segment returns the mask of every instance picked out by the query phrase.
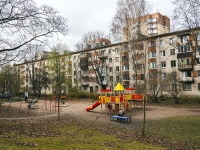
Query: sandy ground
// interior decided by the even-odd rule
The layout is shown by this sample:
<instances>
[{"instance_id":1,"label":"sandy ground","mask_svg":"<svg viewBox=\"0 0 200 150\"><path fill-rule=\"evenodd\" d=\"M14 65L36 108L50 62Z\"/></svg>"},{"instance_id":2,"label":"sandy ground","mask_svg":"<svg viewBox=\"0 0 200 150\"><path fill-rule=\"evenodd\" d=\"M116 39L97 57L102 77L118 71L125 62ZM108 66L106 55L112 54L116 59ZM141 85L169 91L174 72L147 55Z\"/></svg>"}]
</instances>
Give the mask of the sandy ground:
<instances>
[{"instance_id":1,"label":"sandy ground","mask_svg":"<svg viewBox=\"0 0 200 150\"><path fill-rule=\"evenodd\" d=\"M70 116L78 118L87 120L92 121L96 120L96 122L105 122L113 124L121 124L121 122L115 121L110 121L110 115L115 114L115 115L119 112L115 111L106 111L105 105L100 105L91 111L89 112L85 109L91 106L96 102L88 101L69 101L62 105L61 106L61 117L64 116L70 115ZM153 120L157 120L169 117L178 116L200 115L200 108L190 108L176 107L156 106L148 105L146 111L146 120L149 121ZM27 106L29 104L25 102L11 102L13 103L5 102L2 104L5 106L9 106L24 109L28 111L33 111L37 114L36 118L41 117L48 117L57 116L57 110L55 110L54 103L49 103L51 102L47 100L45 104L43 100L40 100L35 104L38 105L38 109L31 109L29 110ZM143 110L144 109L140 106L136 107L133 107L131 111L126 111L124 115L131 116L132 120L130 124L140 125L143 121L144 115ZM22 119L22 117L17 117L19 118L11 118L14 119ZM0 118L1 119L11 119L9 118ZM25 118L27 117L23 117L23 120ZM51 110L50 108L51 105Z\"/></svg>"}]
</instances>

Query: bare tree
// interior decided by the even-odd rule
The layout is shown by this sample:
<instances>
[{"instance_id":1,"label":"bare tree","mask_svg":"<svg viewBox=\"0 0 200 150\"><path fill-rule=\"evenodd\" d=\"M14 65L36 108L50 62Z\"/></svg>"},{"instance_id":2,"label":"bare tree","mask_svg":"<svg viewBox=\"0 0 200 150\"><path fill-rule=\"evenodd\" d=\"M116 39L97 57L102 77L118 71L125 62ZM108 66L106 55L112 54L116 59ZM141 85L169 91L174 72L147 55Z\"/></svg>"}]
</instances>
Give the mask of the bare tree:
<instances>
[{"instance_id":1,"label":"bare tree","mask_svg":"<svg viewBox=\"0 0 200 150\"><path fill-rule=\"evenodd\" d=\"M69 85L71 85L71 79L69 78L67 73L71 72L71 64L68 63L69 55L68 55L66 50L66 46L62 44L57 44L59 45L54 46L52 51L47 61L48 61L48 67L47 65L49 75L51 80L52 89L56 97L56 99L58 102L58 120L60 120L60 100L62 92L62 91L66 91ZM66 65L68 64L68 66Z\"/></svg>"},{"instance_id":2,"label":"bare tree","mask_svg":"<svg viewBox=\"0 0 200 150\"><path fill-rule=\"evenodd\" d=\"M175 5L173 18L178 28L183 29L188 29L188 32L184 34L189 36L187 36L182 37L184 38L183 40L187 41L187 45L191 45L190 46L192 49L193 54L193 58L199 63L199 61L196 57L198 51L199 54L200 50L199 42L200 34L200 14L199 16L200 10L200 1L198 0L174 0L173 3L174 7Z\"/></svg>"},{"instance_id":3,"label":"bare tree","mask_svg":"<svg viewBox=\"0 0 200 150\"><path fill-rule=\"evenodd\" d=\"M149 7L148 3L144 0L118 0L116 13L112 21L111 28L111 30L112 34L117 41L126 41L128 42L127 47L131 55L129 61L132 62L134 74L135 74L135 83L136 93L137 91L138 79L137 81L138 70L137 68L139 64L137 60L138 60L138 57L136 52L137 46L145 36L141 33L140 29L141 23L148 11Z\"/></svg>"},{"instance_id":4,"label":"bare tree","mask_svg":"<svg viewBox=\"0 0 200 150\"><path fill-rule=\"evenodd\" d=\"M15 82L16 84L18 74L14 72L14 68L12 67L10 66L12 65L6 64L8 65L1 66L0 71L0 92L4 93L6 92L14 94L16 87ZM19 90L19 87L18 88Z\"/></svg>"},{"instance_id":5,"label":"bare tree","mask_svg":"<svg viewBox=\"0 0 200 150\"><path fill-rule=\"evenodd\" d=\"M167 76L165 80L166 83L168 83L168 85L166 89L166 90L173 98L175 103L179 103L179 97L183 96L184 92L183 89L183 85L180 81L179 83L179 80L177 76L177 72L172 72L168 74L167 75Z\"/></svg>"},{"instance_id":6,"label":"bare tree","mask_svg":"<svg viewBox=\"0 0 200 150\"><path fill-rule=\"evenodd\" d=\"M106 36L103 32L99 31L90 31L86 33L85 33L80 41L78 42L74 45L77 50L78 51L87 50L93 48L94 48L92 44L97 40L101 38L107 38L110 36Z\"/></svg>"},{"instance_id":7,"label":"bare tree","mask_svg":"<svg viewBox=\"0 0 200 150\"><path fill-rule=\"evenodd\" d=\"M39 7L38 8L33 0L0 0L0 30L1 28L0 37L0 64L4 64L17 58L19 59L26 51L26 45L32 43L46 43L48 39L52 37L56 34L60 33L64 35L67 33L67 26L66 19L58 15L58 11L53 8L46 5Z\"/></svg>"},{"instance_id":8,"label":"bare tree","mask_svg":"<svg viewBox=\"0 0 200 150\"><path fill-rule=\"evenodd\" d=\"M88 66L93 70L95 74L95 78L93 77L90 78L90 81L91 80L101 86L102 89L106 89L107 83L108 83L106 79L107 79L107 66L106 62L107 56L106 58L105 50L95 50L94 52L90 52L90 49L94 49L98 47L98 48L103 47L111 43L110 40L107 39L108 36L104 35L104 33L99 31L93 31L86 33L82 38L82 40L75 45L76 49L79 51L83 51L81 55L83 55L80 57L82 57L80 61L81 65L84 64L88 65L84 67L82 67L82 71L86 72L89 71L88 68ZM83 77L84 76L82 73L81 77L82 75L83 80L88 80L88 78L87 77ZM107 42L102 42L105 41Z\"/></svg>"},{"instance_id":9,"label":"bare tree","mask_svg":"<svg viewBox=\"0 0 200 150\"><path fill-rule=\"evenodd\" d=\"M128 51L131 53L132 57L132 63L136 75L138 74L137 69L138 65L136 49L137 44L145 37L141 32L140 28L142 20L145 16L147 13L149 9L148 4L146 0L118 0L116 13L112 21L111 27L111 31L113 35L117 41L127 41L128 43ZM144 121L142 135L145 136L145 127L146 117L145 104L144 107ZM144 90L146 96L146 81L144 78ZM136 78L136 88L136 93L138 88L137 81L137 75ZM136 26L136 28L135 29L132 27ZM144 76L145 78L145 70L144 72ZM146 97L145 100L146 102Z\"/></svg>"}]
</instances>

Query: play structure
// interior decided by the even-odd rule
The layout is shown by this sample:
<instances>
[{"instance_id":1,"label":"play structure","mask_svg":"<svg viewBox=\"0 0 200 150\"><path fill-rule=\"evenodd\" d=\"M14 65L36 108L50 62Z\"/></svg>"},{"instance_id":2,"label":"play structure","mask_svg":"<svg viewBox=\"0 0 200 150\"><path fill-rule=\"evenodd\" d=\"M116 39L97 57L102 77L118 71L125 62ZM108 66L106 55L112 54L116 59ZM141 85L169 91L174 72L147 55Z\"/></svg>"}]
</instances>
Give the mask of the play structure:
<instances>
[{"instance_id":1,"label":"play structure","mask_svg":"<svg viewBox=\"0 0 200 150\"><path fill-rule=\"evenodd\" d=\"M87 111L90 111L94 109L98 106L101 106L101 111L102 113L103 111L103 105L105 105L105 108L106 114L109 109L114 109L118 111L122 108L126 110L130 110L133 108L131 107L136 107L136 103L142 103L143 106L144 102L144 98L143 94L134 94L134 88L128 88L124 89L122 85L119 82L114 89L114 90L116 94L114 95L112 95L111 90L107 89L101 90L101 96L99 96L99 100L90 107L86 108ZM130 118L127 120L131 120ZM109 92L109 97L108 95Z\"/></svg>"},{"instance_id":2,"label":"play structure","mask_svg":"<svg viewBox=\"0 0 200 150\"><path fill-rule=\"evenodd\" d=\"M54 96L51 96L50 100L44 100L42 106L42 110L48 110L56 112L58 109L58 99L57 101L56 96L52 95ZM62 111L62 107L60 107L64 105L61 105L62 101L63 103L64 98L67 98L62 96L61 95L60 105L59 104L60 108L59 106L60 110L61 111Z\"/></svg>"}]
</instances>

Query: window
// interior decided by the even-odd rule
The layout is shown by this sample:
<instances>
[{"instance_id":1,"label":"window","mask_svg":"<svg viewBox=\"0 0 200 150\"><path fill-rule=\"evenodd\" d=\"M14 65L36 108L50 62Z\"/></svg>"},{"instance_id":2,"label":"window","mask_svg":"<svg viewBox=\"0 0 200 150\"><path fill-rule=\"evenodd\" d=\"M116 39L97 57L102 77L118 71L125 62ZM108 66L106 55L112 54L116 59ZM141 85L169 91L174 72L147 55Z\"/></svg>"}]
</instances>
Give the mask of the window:
<instances>
[{"instance_id":1,"label":"window","mask_svg":"<svg viewBox=\"0 0 200 150\"><path fill-rule=\"evenodd\" d=\"M83 86L83 90L87 91L88 89L88 87L87 86Z\"/></svg>"},{"instance_id":2,"label":"window","mask_svg":"<svg viewBox=\"0 0 200 150\"><path fill-rule=\"evenodd\" d=\"M161 79L165 79L167 75L166 73L161 73Z\"/></svg>"},{"instance_id":3,"label":"window","mask_svg":"<svg viewBox=\"0 0 200 150\"><path fill-rule=\"evenodd\" d=\"M119 81L120 79L120 77L118 76L116 76L116 80Z\"/></svg>"},{"instance_id":4,"label":"window","mask_svg":"<svg viewBox=\"0 0 200 150\"><path fill-rule=\"evenodd\" d=\"M200 91L200 83L198 83L198 91Z\"/></svg>"},{"instance_id":5,"label":"window","mask_svg":"<svg viewBox=\"0 0 200 150\"><path fill-rule=\"evenodd\" d=\"M170 45L174 44L174 38L170 38L169 41Z\"/></svg>"},{"instance_id":6,"label":"window","mask_svg":"<svg viewBox=\"0 0 200 150\"><path fill-rule=\"evenodd\" d=\"M186 77L191 77L191 72L189 71L183 71L182 74L183 79L188 78Z\"/></svg>"},{"instance_id":7,"label":"window","mask_svg":"<svg viewBox=\"0 0 200 150\"><path fill-rule=\"evenodd\" d=\"M106 63L106 59L101 59L101 63L103 64Z\"/></svg>"},{"instance_id":8,"label":"window","mask_svg":"<svg viewBox=\"0 0 200 150\"><path fill-rule=\"evenodd\" d=\"M144 59L144 53L141 53L140 55L140 59Z\"/></svg>"},{"instance_id":9,"label":"window","mask_svg":"<svg viewBox=\"0 0 200 150\"><path fill-rule=\"evenodd\" d=\"M129 50L127 45L126 47L125 45L124 50L124 51L128 51Z\"/></svg>"},{"instance_id":10,"label":"window","mask_svg":"<svg viewBox=\"0 0 200 150\"><path fill-rule=\"evenodd\" d=\"M175 49L170 49L170 53L171 55L175 55Z\"/></svg>"},{"instance_id":11,"label":"window","mask_svg":"<svg viewBox=\"0 0 200 150\"><path fill-rule=\"evenodd\" d=\"M113 70L113 68L111 67L109 67L109 72L112 72Z\"/></svg>"},{"instance_id":12,"label":"window","mask_svg":"<svg viewBox=\"0 0 200 150\"><path fill-rule=\"evenodd\" d=\"M119 53L119 49L117 48L115 48L115 52L118 53Z\"/></svg>"},{"instance_id":13,"label":"window","mask_svg":"<svg viewBox=\"0 0 200 150\"><path fill-rule=\"evenodd\" d=\"M116 71L119 71L119 66L116 66Z\"/></svg>"},{"instance_id":14,"label":"window","mask_svg":"<svg viewBox=\"0 0 200 150\"><path fill-rule=\"evenodd\" d=\"M122 71L128 71L129 69L129 65L126 65L122 66Z\"/></svg>"},{"instance_id":15,"label":"window","mask_svg":"<svg viewBox=\"0 0 200 150\"><path fill-rule=\"evenodd\" d=\"M112 58L109 58L109 63L112 63Z\"/></svg>"},{"instance_id":16,"label":"window","mask_svg":"<svg viewBox=\"0 0 200 150\"><path fill-rule=\"evenodd\" d=\"M111 54L112 53L112 49L109 49L108 52L108 54Z\"/></svg>"},{"instance_id":17,"label":"window","mask_svg":"<svg viewBox=\"0 0 200 150\"><path fill-rule=\"evenodd\" d=\"M129 80L129 75L123 75L123 80Z\"/></svg>"},{"instance_id":18,"label":"window","mask_svg":"<svg viewBox=\"0 0 200 150\"><path fill-rule=\"evenodd\" d=\"M161 87L162 90L167 90L167 85L166 84L162 84Z\"/></svg>"},{"instance_id":19,"label":"window","mask_svg":"<svg viewBox=\"0 0 200 150\"><path fill-rule=\"evenodd\" d=\"M178 49L178 53L183 53L190 52L190 45L185 45L183 46L179 46Z\"/></svg>"},{"instance_id":20,"label":"window","mask_svg":"<svg viewBox=\"0 0 200 150\"><path fill-rule=\"evenodd\" d=\"M144 80L145 78L144 74L141 74L141 80Z\"/></svg>"},{"instance_id":21,"label":"window","mask_svg":"<svg viewBox=\"0 0 200 150\"><path fill-rule=\"evenodd\" d=\"M141 69L144 70L145 69L145 65L143 64L141 64Z\"/></svg>"},{"instance_id":22,"label":"window","mask_svg":"<svg viewBox=\"0 0 200 150\"><path fill-rule=\"evenodd\" d=\"M198 77L200 77L200 70L198 70L197 73Z\"/></svg>"},{"instance_id":23,"label":"window","mask_svg":"<svg viewBox=\"0 0 200 150\"><path fill-rule=\"evenodd\" d=\"M156 41L153 41L149 42L149 47L155 47L156 45Z\"/></svg>"},{"instance_id":24,"label":"window","mask_svg":"<svg viewBox=\"0 0 200 150\"><path fill-rule=\"evenodd\" d=\"M150 62L149 69L156 69L156 65L157 67L156 62L152 62L151 64Z\"/></svg>"},{"instance_id":25,"label":"window","mask_svg":"<svg viewBox=\"0 0 200 150\"><path fill-rule=\"evenodd\" d=\"M185 64L183 65L187 64L190 64L190 59L188 58L179 58L178 60L179 64Z\"/></svg>"},{"instance_id":26,"label":"window","mask_svg":"<svg viewBox=\"0 0 200 150\"><path fill-rule=\"evenodd\" d=\"M200 64L200 58L197 58L197 64Z\"/></svg>"},{"instance_id":27,"label":"window","mask_svg":"<svg viewBox=\"0 0 200 150\"><path fill-rule=\"evenodd\" d=\"M186 83L183 85L183 89L186 91L191 91L192 89L192 84L190 83Z\"/></svg>"},{"instance_id":28,"label":"window","mask_svg":"<svg viewBox=\"0 0 200 150\"><path fill-rule=\"evenodd\" d=\"M110 76L110 80L112 83L113 80L113 76Z\"/></svg>"},{"instance_id":29,"label":"window","mask_svg":"<svg viewBox=\"0 0 200 150\"><path fill-rule=\"evenodd\" d=\"M165 50L161 50L163 51L160 51L160 55L161 57L165 56Z\"/></svg>"},{"instance_id":30,"label":"window","mask_svg":"<svg viewBox=\"0 0 200 150\"><path fill-rule=\"evenodd\" d=\"M162 40L160 40L159 43L160 46L163 46L164 45L164 41Z\"/></svg>"},{"instance_id":31,"label":"window","mask_svg":"<svg viewBox=\"0 0 200 150\"><path fill-rule=\"evenodd\" d=\"M171 67L176 67L176 62L177 61L173 60L171 62Z\"/></svg>"},{"instance_id":32,"label":"window","mask_svg":"<svg viewBox=\"0 0 200 150\"><path fill-rule=\"evenodd\" d=\"M151 73L149 75L149 79L151 79L155 77L155 74Z\"/></svg>"},{"instance_id":33,"label":"window","mask_svg":"<svg viewBox=\"0 0 200 150\"><path fill-rule=\"evenodd\" d=\"M181 42L182 43L187 43L189 40L189 36L188 35L185 35L181 36L181 40L180 38Z\"/></svg>"},{"instance_id":34,"label":"window","mask_svg":"<svg viewBox=\"0 0 200 150\"><path fill-rule=\"evenodd\" d=\"M164 61L161 62L161 67L164 68L166 67L166 62Z\"/></svg>"},{"instance_id":35,"label":"window","mask_svg":"<svg viewBox=\"0 0 200 150\"><path fill-rule=\"evenodd\" d=\"M119 62L119 57L115 57L115 61L118 62Z\"/></svg>"},{"instance_id":36,"label":"window","mask_svg":"<svg viewBox=\"0 0 200 150\"><path fill-rule=\"evenodd\" d=\"M128 57L126 56L122 56L122 62L124 62L128 61Z\"/></svg>"},{"instance_id":37,"label":"window","mask_svg":"<svg viewBox=\"0 0 200 150\"><path fill-rule=\"evenodd\" d=\"M155 58L156 56L156 52L149 52L149 58Z\"/></svg>"}]
</instances>

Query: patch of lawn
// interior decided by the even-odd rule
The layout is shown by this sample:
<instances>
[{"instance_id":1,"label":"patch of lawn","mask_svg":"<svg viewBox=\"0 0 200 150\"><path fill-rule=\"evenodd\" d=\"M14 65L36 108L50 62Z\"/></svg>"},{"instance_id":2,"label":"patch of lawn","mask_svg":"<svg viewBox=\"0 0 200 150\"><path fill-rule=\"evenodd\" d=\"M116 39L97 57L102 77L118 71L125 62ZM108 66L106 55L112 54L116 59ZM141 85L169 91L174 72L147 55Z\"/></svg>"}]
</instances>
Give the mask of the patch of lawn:
<instances>
[{"instance_id":1,"label":"patch of lawn","mask_svg":"<svg viewBox=\"0 0 200 150\"><path fill-rule=\"evenodd\" d=\"M90 129L90 127L84 125L89 125L86 123L75 125L72 121L71 125L69 122L58 122L54 121L38 122L30 122L22 121L18 122L12 121L7 122L0 122L0 126L2 129L0 133L0 149L5 150L3 149L10 150L18 150L16 149L25 150L31 149L34 150L55 150L60 149L58 150L75 149L99 150L124 149L129 150L136 149L134 150L141 149L164 149L159 147L144 143L137 142L132 139L125 139L118 137L116 133L110 134L106 134L105 132L101 132L101 130ZM118 130L118 134L125 132L123 130Z\"/></svg>"},{"instance_id":2,"label":"patch of lawn","mask_svg":"<svg viewBox=\"0 0 200 150\"><path fill-rule=\"evenodd\" d=\"M147 132L150 134L154 134L163 136L167 137L171 139L183 141L191 143L194 145L196 145L197 148L200 148L200 116L184 116L180 117L180 116L178 117L174 117L163 119L159 121L149 122L147 125Z\"/></svg>"}]
</instances>

